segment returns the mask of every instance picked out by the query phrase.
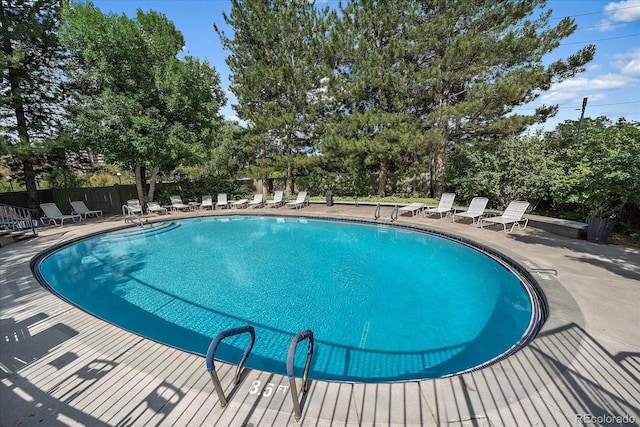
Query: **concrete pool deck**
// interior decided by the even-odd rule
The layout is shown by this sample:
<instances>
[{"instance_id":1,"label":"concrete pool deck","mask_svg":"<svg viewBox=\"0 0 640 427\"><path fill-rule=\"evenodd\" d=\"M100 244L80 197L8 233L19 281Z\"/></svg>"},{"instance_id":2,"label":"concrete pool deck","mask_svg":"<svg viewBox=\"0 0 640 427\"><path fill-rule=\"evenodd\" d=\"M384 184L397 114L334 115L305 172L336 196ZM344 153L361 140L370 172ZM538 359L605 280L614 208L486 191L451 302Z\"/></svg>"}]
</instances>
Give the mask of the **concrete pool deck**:
<instances>
[{"instance_id":1,"label":"concrete pool deck","mask_svg":"<svg viewBox=\"0 0 640 427\"><path fill-rule=\"evenodd\" d=\"M113 426L157 425L162 426L329 426L395 426L638 425L640 418L640 249L620 246L600 245L548 233L531 227L505 236L501 227L479 229L464 222L401 215L397 222L457 235L505 253L528 269L556 269L558 274L534 273L550 304L550 317L535 340L521 351L503 361L479 371L443 379L387 384L355 384L312 381L309 392L303 397L301 421L295 421L287 377L246 369L237 388L232 383L235 366L215 363L230 403L222 409L205 366L205 358L173 349L112 326L59 299L40 286L31 273L30 260L45 248L91 233L123 226L124 222L119 215L41 230L38 237L0 247L0 325L3 341L0 348L0 426L62 425ZM270 208L171 214L168 218L241 213L373 219L372 206L324 205L313 204L302 209ZM388 223L391 207L382 207L380 223ZM155 216L151 221L167 219Z\"/></svg>"}]
</instances>

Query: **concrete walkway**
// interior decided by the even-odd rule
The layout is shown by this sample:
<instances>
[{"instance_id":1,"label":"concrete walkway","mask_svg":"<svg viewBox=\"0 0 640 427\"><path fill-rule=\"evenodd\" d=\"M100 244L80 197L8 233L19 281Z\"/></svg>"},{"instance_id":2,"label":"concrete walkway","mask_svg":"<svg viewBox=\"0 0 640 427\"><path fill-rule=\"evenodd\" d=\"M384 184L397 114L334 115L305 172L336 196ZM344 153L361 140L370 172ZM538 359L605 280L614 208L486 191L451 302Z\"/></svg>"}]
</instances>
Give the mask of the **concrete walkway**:
<instances>
[{"instance_id":1,"label":"concrete walkway","mask_svg":"<svg viewBox=\"0 0 640 427\"><path fill-rule=\"evenodd\" d=\"M532 228L506 235L501 228L479 229L468 224L430 218L401 216L398 222L438 230L470 239L505 253L529 269L556 269L559 275L536 274L550 305L550 316L541 333L530 345L504 361L482 370L445 379L388 384L350 384L313 381L309 392L303 399L302 420L295 422L287 377L248 369L236 388L230 382L236 367L220 364L219 372L226 394L232 398L226 408L221 408L206 370L204 358L176 350L119 329L88 314L49 293L38 284L30 269L30 259L46 248L89 233L122 226L124 221L118 216L41 230L39 237L0 248L0 329L2 340L0 351L0 426L144 426L274 426L289 425L316 426L397 426L634 425L640 423L640 255L639 249L595 244L548 233ZM373 207L337 205L330 207L313 204L300 210L263 208L251 212L260 214L326 216L372 219ZM387 222L391 208L383 206L379 222ZM248 213L240 210L209 212L205 215ZM170 214L171 219L196 215L196 213Z\"/></svg>"}]
</instances>

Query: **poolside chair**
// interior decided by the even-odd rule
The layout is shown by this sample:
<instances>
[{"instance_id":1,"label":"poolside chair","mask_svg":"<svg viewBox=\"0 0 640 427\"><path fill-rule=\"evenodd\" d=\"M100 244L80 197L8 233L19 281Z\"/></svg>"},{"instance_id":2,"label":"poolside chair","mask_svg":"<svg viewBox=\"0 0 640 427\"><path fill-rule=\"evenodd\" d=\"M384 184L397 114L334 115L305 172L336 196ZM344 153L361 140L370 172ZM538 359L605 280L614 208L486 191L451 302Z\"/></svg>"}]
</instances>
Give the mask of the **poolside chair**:
<instances>
[{"instance_id":1,"label":"poolside chair","mask_svg":"<svg viewBox=\"0 0 640 427\"><path fill-rule=\"evenodd\" d=\"M248 207L249 200L244 198L239 200L238 200L231 203L231 206L237 209L246 208Z\"/></svg>"},{"instance_id":2,"label":"poolside chair","mask_svg":"<svg viewBox=\"0 0 640 427\"><path fill-rule=\"evenodd\" d=\"M485 222L489 222L491 224L503 224L504 232L507 233L507 225L512 224L510 231L511 233L517 224L519 230L524 230L528 223L528 218L523 217L529 205L529 202L523 201L511 201L504 212L499 216L484 218L479 219L481 228ZM521 222L525 222L523 226L521 226Z\"/></svg>"},{"instance_id":3,"label":"poolside chair","mask_svg":"<svg viewBox=\"0 0 640 427\"><path fill-rule=\"evenodd\" d=\"M167 214L168 212L167 208L163 207L159 203L155 202L148 202L147 205L147 213L149 214L153 213L158 214L162 213L163 214Z\"/></svg>"},{"instance_id":4,"label":"poolside chair","mask_svg":"<svg viewBox=\"0 0 640 427\"><path fill-rule=\"evenodd\" d=\"M286 203L285 206L289 208L301 208L309 204L307 200L307 193L306 191L302 191L298 193L298 194L295 201L291 201Z\"/></svg>"},{"instance_id":5,"label":"poolside chair","mask_svg":"<svg viewBox=\"0 0 640 427\"><path fill-rule=\"evenodd\" d=\"M262 192L254 195L254 199L248 203L248 207L260 207L264 206L264 200Z\"/></svg>"},{"instance_id":6,"label":"poolside chair","mask_svg":"<svg viewBox=\"0 0 640 427\"><path fill-rule=\"evenodd\" d=\"M230 207L230 203L227 198L227 194L225 193L219 193L217 196L216 208L228 208Z\"/></svg>"},{"instance_id":7,"label":"poolside chair","mask_svg":"<svg viewBox=\"0 0 640 427\"><path fill-rule=\"evenodd\" d=\"M415 202L416 203L411 203L398 209L399 213L400 214L407 213L411 213L412 217L417 215L425 206L423 203L419 203Z\"/></svg>"},{"instance_id":8,"label":"poolside chair","mask_svg":"<svg viewBox=\"0 0 640 427\"><path fill-rule=\"evenodd\" d=\"M452 210L453 203L455 198L455 193L444 193L441 198L437 207L423 209L423 216L431 215L432 213L436 213L440 214L440 219L443 219L443 214L448 215Z\"/></svg>"},{"instance_id":9,"label":"poolside chair","mask_svg":"<svg viewBox=\"0 0 640 427\"><path fill-rule=\"evenodd\" d=\"M274 194L274 198L265 202L266 207L278 207L284 204L283 200L283 191L281 190L277 190Z\"/></svg>"},{"instance_id":10,"label":"poolside chair","mask_svg":"<svg viewBox=\"0 0 640 427\"><path fill-rule=\"evenodd\" d=\"M126 202L128 209L129 213L138 214L142 215L143 214L143 210L141 205L138 199L131 199Z\"/></svg>"},{"instance_id":11,"label":"poolside chair","mask_svg":"<svg viewBox=\"0 0 640 427\"><path fill-rule=\"evenodd\" d=\"M202 200L200 205L200 209L209 209L213 210L214 208L212 197L211 195L202 195Z\"/></svg>"},{"instance_id":12,"label":"poolside chair","mask_svg":"<svg viewBox=\"0 0 640 427\"><path fill-rule=\"evenodd\" d=\"M73 209L71 213L81 215L85 219L90 216L102 217L103 213L102 210L90 210L83 201L71 201L70 203Z\"/></svg>"},{"instance_id":13,"label":"poolside chair","mask_svg":"<svg viewBox=\"0 0 640 427\"><path fill-rule=\"evenodd\" d=\"M45 215L40 219L43 224L46 220L49 224L53 223L55 225L63 225L65 220L69 220L70 218L73 222L82 221L82 216L76 213L68 215L62 214L62 213L55 203L44 203L39 205ZM56 223L59 219L60 224Z\"/></svg>"},{"instance_id":14,"label":"poolside chair","mask_svg":"<svg viewBox=\"0 0 640 427\"><path fill-rule=\"evenodd\" d=\"M180 196L176 195L172 195L174 196L170 196L171 206L172 204L172 210L191 210L192 207L187 204L184 204Z\"/></svg>"},{"instance_id":15,"label":"poolside chair","mask_svg":"<svg viewBox=\"0 0 640 427\"><path fill-rule=\"evenodd\" d=\"M464 218L471 218L473 225L479 225L479 220L483 217L486 206L488 202L488 198L484 197L474 197L466 211L460 211L454 210L452 214L452 222L455 222L456 216Z\"/></svg>"}]
</instances>

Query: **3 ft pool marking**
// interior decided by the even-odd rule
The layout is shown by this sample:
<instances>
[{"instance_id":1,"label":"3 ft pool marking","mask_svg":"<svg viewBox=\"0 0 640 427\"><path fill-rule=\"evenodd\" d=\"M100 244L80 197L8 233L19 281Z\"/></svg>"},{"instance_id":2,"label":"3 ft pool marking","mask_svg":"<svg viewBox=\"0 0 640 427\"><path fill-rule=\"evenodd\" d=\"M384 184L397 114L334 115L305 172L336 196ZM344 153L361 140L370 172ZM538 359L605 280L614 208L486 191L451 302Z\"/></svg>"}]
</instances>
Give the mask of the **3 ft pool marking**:
<instances>
[{"instance_id":1,"label":"3 ft pool marking","mask_svg":"<svg viewBox=\"0 0 640 427\"><path fill-rule=\"evenodd\" d=\"M252 382L249 390L249 394L259 394L265 397L269 397L273 394L282 393L280 394L286 395L290 386L284 385L277 385L273 383L267 383L264 388L260 388L261 384L262 384L260 380L256 380Z\"/></svg>"}]
</instances>

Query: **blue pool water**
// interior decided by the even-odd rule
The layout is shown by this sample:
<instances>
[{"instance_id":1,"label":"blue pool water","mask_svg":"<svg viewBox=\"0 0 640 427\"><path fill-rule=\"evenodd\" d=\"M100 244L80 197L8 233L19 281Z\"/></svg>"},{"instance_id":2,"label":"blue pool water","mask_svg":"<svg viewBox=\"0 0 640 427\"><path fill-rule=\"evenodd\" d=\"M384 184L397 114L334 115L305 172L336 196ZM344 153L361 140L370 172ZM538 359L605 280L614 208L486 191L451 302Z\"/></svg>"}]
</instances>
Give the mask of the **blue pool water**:
<instances>
[{"instance_id":1,"label":"blue pool water","mask_svg":"<svg viewBox=\"0 0 640 427\"><path fill-rule=\"evenodd\" d=\"M184 220L157 224L150 228L113 232L78 241L44 256L35 269L53 291L92 314L135 333L190 352L205 354L212 338L223 330L249 324L256 328L256 344L245 366L285 375L285 362L291 336L308 328L314 332L316 346L309 378L341 381L378 382L442 377L475 368L510 351L532 327L533 294L512 271L480 251L438 236L399 228L353 223L291 218L232 216ZM241 335L223 341L215 357L236 364L249 339ZM300 346L295 366L303 366L306 346Z\"/></svg>"}]
</instances>

